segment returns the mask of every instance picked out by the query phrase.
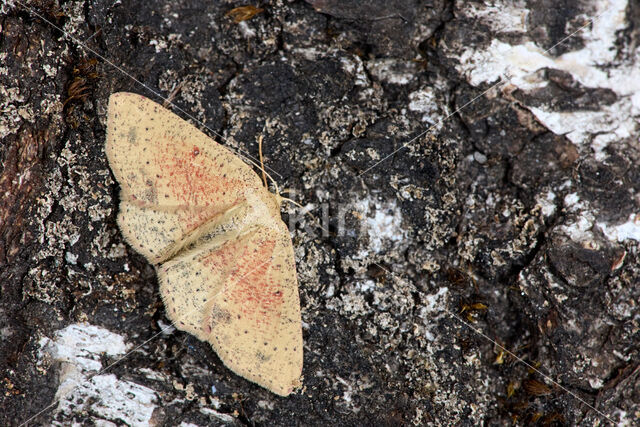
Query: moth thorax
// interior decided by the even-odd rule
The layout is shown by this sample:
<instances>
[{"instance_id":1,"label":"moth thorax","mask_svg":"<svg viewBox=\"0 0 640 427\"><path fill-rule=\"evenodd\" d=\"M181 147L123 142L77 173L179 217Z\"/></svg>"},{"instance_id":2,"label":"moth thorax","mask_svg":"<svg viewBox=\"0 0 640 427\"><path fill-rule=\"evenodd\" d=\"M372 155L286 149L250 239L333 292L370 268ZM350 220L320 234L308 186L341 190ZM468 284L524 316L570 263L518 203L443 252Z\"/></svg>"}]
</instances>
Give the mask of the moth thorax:
<instances>
[{"instance_id":1,"label":"moth thorax","mask_svg":"<svg viewBox=\"0 0 640 427\"><path fill-rule=\"evenodd\" d=\"M247 215L247 221L255 223L271 222L274 216L278 217L280 214L280 205L277 196L265 190L261 191L250 191L245 194L250 209Z\"/></svg>"}]
</instances>

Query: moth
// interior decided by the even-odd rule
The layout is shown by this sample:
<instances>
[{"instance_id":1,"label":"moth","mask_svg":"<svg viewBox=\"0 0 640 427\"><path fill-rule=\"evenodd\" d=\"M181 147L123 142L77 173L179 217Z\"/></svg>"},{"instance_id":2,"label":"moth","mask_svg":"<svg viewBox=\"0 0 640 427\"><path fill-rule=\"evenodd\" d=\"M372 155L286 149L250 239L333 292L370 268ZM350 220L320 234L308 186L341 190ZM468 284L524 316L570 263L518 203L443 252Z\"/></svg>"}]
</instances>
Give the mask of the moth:
<instances>
[{"instance_id":1,"label":"moth","mask_svg":"<svg viewBox=\"0 0 640 427\"><path fill-rule=\"evenodd\" d=\"M118 225L127 243L155 266L167 316L178 329L188 332L211 345L225 365L235 373L281 396L288 396L300 383L303 360L301 321L297 279L292 243L289 232L280 215L281 196L270 193L253 170L235 155L186 121L160 105L138 94L122 92L110 95L107 121L106 152L111 169L121 188Z\"/></svg>"}]
</instances>

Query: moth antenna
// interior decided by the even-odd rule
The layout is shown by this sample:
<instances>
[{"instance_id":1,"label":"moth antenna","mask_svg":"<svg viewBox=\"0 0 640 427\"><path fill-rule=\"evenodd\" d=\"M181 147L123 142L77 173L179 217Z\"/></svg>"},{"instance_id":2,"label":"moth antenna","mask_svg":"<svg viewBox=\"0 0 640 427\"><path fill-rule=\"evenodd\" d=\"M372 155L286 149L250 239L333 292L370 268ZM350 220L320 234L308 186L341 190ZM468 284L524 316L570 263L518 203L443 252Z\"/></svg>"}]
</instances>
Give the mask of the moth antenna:
<instances>
[{"instance_id":1,"label":"moth antenna","mask_svg":"<svg viewBox=\"0 0 640 427\"><path fill-rule=\"evenodd\" d=\"M290 192L295 191L295 189L289 188L284 188L282 191L282 193L292 193Z\"/></svg>"},{"instance_id":2,"label":"moth antenna","mask_svg":"<svg viewBox=\"0 0 640 427\"><path fill-rule=\"evenodd\" d=\"M264 166L263 153L262 149L263 135L261 134L258 138L260 164L262 173L262 177L264 184L265 187L268 187L267 179L266 178L266 174Z\"/></svg>"},{"instance_id":3,"label":"moth antenna","mask_svg":"<svg viewBox=\"0 0 640 427\"><path fill-rule=\"evenodd\" d=\"M262 148L263 137L262 133L258 138L259 151L260 167L261 169L263 182L265 187L268 188L267 176L270 179L274 186L278 197L280 196L280 192L277 183L273 177L265 171L264 164Z\"/></svg>"},{"instance_id":4,"label":"moth antenna","mask_svg":"<svg viewBox=\"0 0 640 427\"><path fill-rule=\"evenodd\" d=\"M285 197L280 196L279 198L280 200L289 202L302 209L304 209L304 206L292 199ZM278 195L280 195L279 193Z\"/></svg>"}]
</instances>

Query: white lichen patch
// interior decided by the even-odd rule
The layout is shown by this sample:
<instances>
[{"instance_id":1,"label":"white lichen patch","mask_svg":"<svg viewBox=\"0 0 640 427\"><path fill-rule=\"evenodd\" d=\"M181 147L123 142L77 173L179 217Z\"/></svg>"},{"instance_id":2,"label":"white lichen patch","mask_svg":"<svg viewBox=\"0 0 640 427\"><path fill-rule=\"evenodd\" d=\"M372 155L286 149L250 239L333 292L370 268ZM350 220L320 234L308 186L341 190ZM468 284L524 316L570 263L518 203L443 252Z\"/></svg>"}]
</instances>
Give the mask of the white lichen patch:
<instances>
[{"instance_id":1,"label":"white lichen patch","mask_svg":"<svg viewBox=\"0 0 640 427\"><path fill-rule=\"evenodd\" d=\"M597 17L589 28L583 29L579 34L586 42L584 47L577 51L568 52L558 57L554 57L548 54L533 41L525 42L519 45L511 45L494 39L486 51L465 50L464 58L460 58L459 70L470 76L470 83L476 86L484 82L491 82L506 74L510 76L510 82L519 87L536 80L532 73L543 68L553 68L567 71L585 86L617 88L626 93L636 92L640 87L640 81L630 82L627 74L625 79L620 73L620 68L611 75L600 67L612 62L617 54L614 45L616 38L616 32L623 29L626 25L625 14L628 0L616 0L612 1L600 0L594 6L594 13L590 16L585 16L585 20ZM491 23L510 18L499 19L495 13L491 19L485 20L497 33L502 29L498 24L494 27ZM519 15L524 12L511 8L501 8L499 15L504 15L514 11ZM532 29L524 27L523 33ZM619 83L627 82L624 86Z\"/></svg>"},{"instance_id":2,"label":"white lichen patch","mask_svg":"<svg viewBox=\"0 0 640 427\"><path fill-rule=\"evenodd\" d=\"M576 145L590 143L597 160L605 159L604 149L610 143L632 137L638 129L640 90L640 79L629 78L640 73L640 61L621 62L616 56L617 52L615 45L618 32L626 27L625 13L628 0L599 1L593 3L593 13L584 17L585 23L590 19L596 18L578 34L585 42L581 49L567 52L556 57L548 53L533 40L514 45L495 39L485 49L477 50L469 48L459 55L457 69L465 74L472 85L477 86L502 80L524 91L540 89L549 83L541 77L538 71L548 68L567 72L585 88L611 89L619 98L613 104L600 106L598 111L556 111L546 106L525 105L545 126L558 135L564 135ZM509 31L525 34L533 29L525 26L527 10L519 7L495 7L488 5L481 7L470 2L463 10L463 14L470 18L480 19L498 34Z\"/></svg>"},{"instance_id":3,"label":"white lichen patch","mask_svg":"<svg viewBox=\"0 0 640 427\"><path fill-rule=\"evenodd\" d=\"M595 217L589 211L585 210L580 213L577 217L568 219L566 223L560 226L560 230L565 234L570 237L571 240L577 243L584 244L594 241L593 228L595 221Z\"/></svg>"},{"instance_id":4,"label":"white lichen patch","mask_svg":"<svg viewBox=\"0 0 640 427\"><path fill-rule=\"evenodd\" d=\"M11 134L16 133L23 121L20 112L21 104L25 101L25 97L20 93L19 88L4 87L0 85L0 140Z\"/></svg>"},{"instance_id":5,"label":"white lichen patch","mask_svg":"<svg viewBox=\"0 0 640 427\"><path fill-rule=\"evenodd\" d=\"M56 360L73 364L85 371L100 369L101 364L98 360L101 355L115 356L126 353L127 348L122 337L103 328L84 323L82 324L72 324L56 333L53 341L48 338L43 338L40 343L50 354Z\"/></svg>"},{"instance_id":6,"label":"white lichen patch","mask_svg":"<svg viewBox=\"0 0 640 427\"><path fill-rule=\"evenodd\" d=\"M439 103L437 102L436 95L433 89L429 88L425 88L413 92L409 94L409 102L408 107L410 111L418 112L423 114L422 118L422 122L433 123L433 115L438 112L438 107Z\"/></svg>"},{"instance_id":7,"label":"white lichen patch","mask_svg":"<svg viewBox=\"0 0 640 427\"><path fill-rule=\"evenodd\" d=\"M36 217L44 219L50 217L56 204L64 210L64 216L57 221L43 220L34 222L39 229L38 238L43 248L37 253L38 259L55 258L61 262L77 261L79 254L74 252L72 247L78 242L81 236L98 229L106 230L104 223L112 211L110 195L96 190L96 178L105 186L113 184L108 169L92 170L82 162L90 156L85 147L69 139L55 160L59 167L53 169L47 176L45 185L46 189L37 199L38 207ZM105 247L111 243L104 240L112 236L101 233L92 233L95 240L91 246L100 249L91 251L92 256L102 255L108 252ZM85 226L81 226L77 218L82 216L88 216L89 221ZM70 177L65 180L64 175ZM74 256L68 257L71 252Z\"/></svg>"},{"instance_id":8,"label":"white lichen patch","mask_svg":"<svg viewBox=\"0 0 640 427\"><path fill-rule=\"evenodd\" d=\"M489 23L492 28L502 33L517 32L524 32L526 29L526 21L529 14L529 10L525 8L526 4L524 1L509 1L509 2L498 4L485 3L480 5L473 2L464 2L464 14L468 17L480 20L485 23Z\"/></svg>"},{"instance_id":9,"label":"white lichen patch","mask_svg":"<svg viewBox=\"0 0 640 427\"><path fill-rule=\"evenodd\" d=\"M236 420L230 415L221 413L210 408L205 407L201 407L199 410L201 413L208 416L214 420L224 423L232 423Z\"/></svg>"},{"instance_id":10,"label":"white lichen patch","mask_svg":"<svg viewBox=\"0 0 640 427\"><path fill-rule=\"evenodd\" d=\"M419 329L422 336L429 341L433 342L436 338L435 334L430 330L435 326L434 318L447 310L449 295L449 289L446 287L442 287L434 294L423 295L421 299L422 301L422 305L419 312L419 317L423 322Z\"/></svg>"},{"instance_id":11,"label":"white lichen patch","mask_svg":"<svg viewBox=\"0 0 640 427\"><path fill-rule=\"evenodd\" d=\"M358 215L361 219L360 226L360 232L366 234L369 242L368 246L360 251L358 258L363 259L373 254L379 254L393 249L406 240L406 232L402 227L403 219L400 210L395 201L387 202L382 202L375 200L365 199L356 203L355 208Z\"/></svg>"},{"instance_id":12,"label":"white lichen patch","mask_svg":"<svg viewBox=\"0 0 640 427\"><path fill-rule=\"evenodd\" d=\"M598 222L597 225L608 239L612 241L622 242L626 240L633 240L640 241L640 213L636 214L631 214L626 222L619 224L608 224L604 222Z\"/></svg>"},{"instance_id":13,"label":"white lichen patch","mask_svg":"<svg viewBox=\"0 0 640 427\"><path fill-rule=\"evenodd\" d=\"M556 194L551 191L547 191L546 193L538 195L536 198L536 204L539 206L543 216L547 218L551 216L555 213L557 209L556 202Z\"/></svg>"},{"instance_id":14,"label":"white lichen patch","mask_svg":"<svg viewBox=\"0 0 640 427\"><path fill-rule=\"evenodd\" d=\"M391 58L383 58L372 60L367 62L367 67L371 74L381 81L392 84L401 85L405 85L411 82L414 78L416 74L416 65L414 62L406 61L401 61Z\"/></svg>"},{"instance_id":15,"label":"white lichen patch","mask_svg":"<svg viewBox=\"0 0 640 427\"><path fill-rule=\"evenodd\" d=\"M366 87L370 86L371 83L365 71L364 64L360 58L356 56L340 56L340 62L344 71L348 73L354 77L354 84L357 86Z\"/></svg>"},{"instance_id":16,"label":"white lichen patch","mask_svg":"<svg viewBox=\"0 0 640 427\"><path fill-rule=\"evenodd\" d=\"M71 325L55 333L52 339L45 337L40 340L40 364L60 363L59 386L55 396L58 405L53 419L70 418L75 414L88 413L94 414L95 421L124 423L134 426L148 425L154 411L157 398L154 390L129 381L120 380L113 374L95 374L103 368L100 358L104 356L118 357L124 355L130 346L126 344L122 336L100 327L83 323Z\"/></svg>"},{"instance_id":17,"label":"white lichen patch","mask_svg":"<svg viewBox=\"0 0 640 427\"><path fill-rule=\"evenodd\" d=\"M68 416L80 412L91 412L96 422L101 419L113 422L123 422L127 425L134 426L145 426L149 425L153 412L156 407L155 403L157 399L155 391L130 381L122 381L112 374L94 376L90 380L80 384L64 399L59 402L58 411ZM53 425L65 425L62 423Z\"/></svg>"},{"instance_id":18,"label":"white lichen patch","mask_svg":"<svg viewBox=\"0 0 640 427\"><path fill-rule=\"evenodd\" d=\"M84 10L85 6L85 1L72 1L70 2L66 2L61 5L63 11L66 18L63 28L65 34L72 35L82 35L86 26Z\"/></svg>"},{"instance_id":19,"label":"white lichen patch","mask_svg":"<svg viewBox=\"0 0 640 427\"><path fill-rule=\"evenodd\" d=\"M574 212L584 208L584 203L581 202L578 194L574 192L566 195L563 200L565 209L570 212Z\"/></svg>"},{"instance_id":20,"label":"white lichen patch","mask_svg":"<svg viewBox=\"0 0 640 427\"><path fill-rule=\"evenodd\" d=\"M441 312L446 310L449 290L448 287L441 287L435 294L431 294L427 295L422 299L423 305L421 309L420 317L426 320L427 314L435 312Z\"/></svg>"}]
</instances>

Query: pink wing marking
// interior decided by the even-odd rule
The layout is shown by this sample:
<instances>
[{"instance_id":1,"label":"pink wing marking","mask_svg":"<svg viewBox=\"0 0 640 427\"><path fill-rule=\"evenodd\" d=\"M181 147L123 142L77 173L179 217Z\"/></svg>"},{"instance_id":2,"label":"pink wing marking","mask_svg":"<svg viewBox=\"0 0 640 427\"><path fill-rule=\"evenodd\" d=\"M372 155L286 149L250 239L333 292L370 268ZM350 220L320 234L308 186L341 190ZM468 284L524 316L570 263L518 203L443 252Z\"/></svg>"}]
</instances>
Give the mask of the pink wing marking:
<instances>
[{"instance_id":1,"label":"pink wing marking","mask_svg":"<svg viewBox=\"0 0 640 427\"><path fill-rule=\"evenodd\" d=\"M203 261L204 265L215 271L222 271L225 267L232 266L220 295L225 303L231 307L235 316L246 319L257 328L266 328L270 326L280 318L284 297L281 285L270 273L274 266L273 262L269 262L276 246L276 240L269 236L265 236L258 232L249 238L228 243L218 250L209 254Z\"/></svg>"},{"instance_id":2,"label":"pink wing marking","mask_svg":"<svg viewBox=\"0 0 640 427\"><path fill-rule=\"evenodd\" d=\"M224 163L219 164L216 158L210 159L205 156L201 156L201 149L196 146L189 149L183 144L175 143L170 134L164 137L172 142L162 144L163 149L154 160L156 164L167 178L162 180L167 184L169 192L183 204L183 211L188 213L185 219L187 223L187 231L191 231L231 207L241 202L241 195L233 195L234 189L242 188L246 185L241 180L226 177L223 173L215 173L209 163L213 162L216 167L222 168ZM158 175L158 179L163 177Z\"/></svg>"}]
</instances>

